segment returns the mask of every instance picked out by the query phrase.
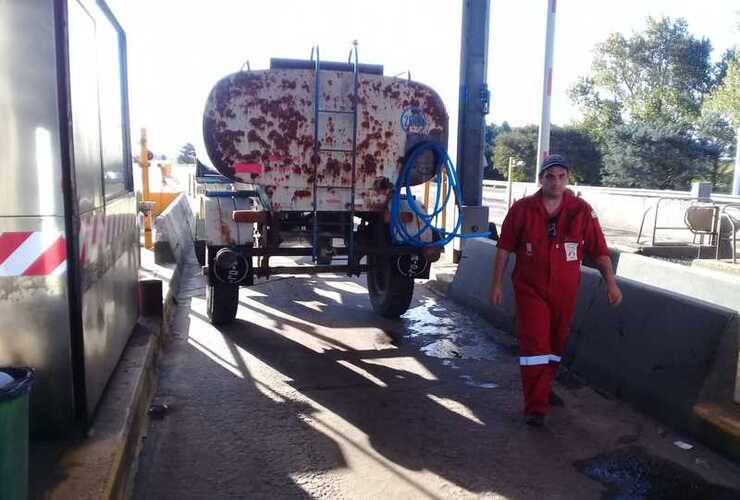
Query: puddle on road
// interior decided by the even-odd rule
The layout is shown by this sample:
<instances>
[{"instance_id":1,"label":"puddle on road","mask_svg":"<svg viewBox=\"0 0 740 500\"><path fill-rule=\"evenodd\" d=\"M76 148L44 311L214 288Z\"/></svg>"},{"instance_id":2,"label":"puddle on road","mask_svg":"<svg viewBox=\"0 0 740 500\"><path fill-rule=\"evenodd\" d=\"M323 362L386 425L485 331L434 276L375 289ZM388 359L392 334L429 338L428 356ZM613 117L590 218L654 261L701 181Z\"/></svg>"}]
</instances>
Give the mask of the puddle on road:
<instances>
[{"instance_id":1,"label":"puddle on road","mask_svg":"<svg viewBox=\"0 0 740 500\"><path fill-rule=\"evenodd\" d=\"M425 304L410 309L402 316L409 336L416 337L428 335L432 336L445 335L445 334L458 329L458 327L451 317L453 313L443 306L428 299Z\"/></svg>"},{"instance_id":2,"label":"puddle on road","mask_svg":"<svg viewBox=\"0 0 740 500\"><path fill-rule=\"evenodd\" d=\"M490 389L497 388L498 384L491 382L480 382L475 380L473 376L467 375L461 375L461 378L465 380L466 385L481 388Z\"/></svg>"},{"instance_id":3,"label":"puddle on road","mask_svg":"<svg viewBox=\"0 0 740 500\"><path fill-rule=\"evenodd\" d=\"M609 488L602 498L606 500L740 500L740 490L734 490L708 482L697 474L684 467L670 461L650 455L639 447L631 447L600 455L593 458L574 463L578 470L592 479L605 485Z\"/></svg>"},{"instance_id":4,"label":"puddle on road","mask_svg":"<svg viewBox=\"0 0 740 500\"><path fill-rule=\"evenodd\" d=\"M460 338L446 338L428 344L421 347L421 351L429 356L448 360L457 359L492 360L496 358L496 350L495 346L482 343L478 344L464 344L459 342Z\"/></svg>"},{"instance_id":5,"label":"puddle on road","mask_svg":"<svg viewBox=\"0 0 740 500\"><path fill-rule=\"evenodd\" d=\"M420 346L421 351L429 356L446 360L466 359L479 360L492 360L497 358L498 352L497 346L485 336L483 329L490 328L483 320L452 310L430 298L426 298L425 303L407 311L402 317L407 337Z\"/></svg>"}]
</instances>

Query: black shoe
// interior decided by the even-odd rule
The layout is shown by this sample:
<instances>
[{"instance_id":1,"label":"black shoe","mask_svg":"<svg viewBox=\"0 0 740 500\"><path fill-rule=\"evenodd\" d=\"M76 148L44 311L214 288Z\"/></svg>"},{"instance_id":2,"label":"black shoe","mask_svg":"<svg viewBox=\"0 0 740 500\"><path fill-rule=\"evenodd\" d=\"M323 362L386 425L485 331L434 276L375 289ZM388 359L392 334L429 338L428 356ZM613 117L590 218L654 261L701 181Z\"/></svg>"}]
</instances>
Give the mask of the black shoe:
<instances>
[{"instance_id":1,"label":"black shoe","mask_svg":"<svg viewBox=\"0 0 740 500\"><path fill-rule=\"evenodd\" d=\"M551 406L560 407L564 407L565 405L564 400L555 393L552 390L549 394L549 405Z\"/></svg>"},{"instance_id":2,"label":"black shoe","mask_svg":"<svg viewBox=\"0 0 740 500\"><path fill-rule=\"evenodd\" d=\"M533 427L543 427L545 424L545 415L540 413L532 412L525 417L525 423Z\"/></svg>"}]
</instances>

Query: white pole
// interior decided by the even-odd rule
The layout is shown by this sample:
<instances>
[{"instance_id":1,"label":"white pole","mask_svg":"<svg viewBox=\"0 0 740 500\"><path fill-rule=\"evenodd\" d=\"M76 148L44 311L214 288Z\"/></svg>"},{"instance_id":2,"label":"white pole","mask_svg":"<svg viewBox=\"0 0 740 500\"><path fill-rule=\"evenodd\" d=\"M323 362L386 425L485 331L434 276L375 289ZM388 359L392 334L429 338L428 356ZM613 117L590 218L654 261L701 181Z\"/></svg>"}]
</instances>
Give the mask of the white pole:
<instances>
[{"instance_id":1,"label":"white pole","mask_svg":"<svg viewBox=\"0 0 740 500\"><path fill-rule=\"evenodd\" d=\"M736 195L740 195L740 125L736 132L737 139L736 146L736 153L734 174L731 194Z\"/></svg>"},{"instance_id":2,"label":"white pole","mask_svg":"<svg viewBox=\"0 0 740 500\"><path fill-rule=\"evenodd\" d=\"M535 182L538 182L543 159L549 154L550 134L550 111L552 88L553 60L555 24L557 0L547 0L547 22L544 69L542 100L542 110L538 141L538 151L536 175Z\"/></svg>"}]
</instances>

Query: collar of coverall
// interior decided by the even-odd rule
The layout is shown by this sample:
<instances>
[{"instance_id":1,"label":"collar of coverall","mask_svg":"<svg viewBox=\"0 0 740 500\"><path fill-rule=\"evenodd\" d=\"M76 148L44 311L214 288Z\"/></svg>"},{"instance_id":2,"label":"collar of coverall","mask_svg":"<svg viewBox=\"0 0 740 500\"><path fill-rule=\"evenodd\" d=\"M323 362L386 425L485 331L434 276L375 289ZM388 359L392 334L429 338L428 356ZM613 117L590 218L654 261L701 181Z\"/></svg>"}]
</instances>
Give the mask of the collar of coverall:
<instances>
[{"instance_id":1,"label":"collar of coverall","mask_svg":"<svg viewBox=\"0 0 740 500\"><path fill-rule=\"evenodd\" d=\"M570 189L566 189L563 194L562 200L560 205L557 211L554 215L559 216L562 212L562 210L570 205L572 201L576 199L575 194ZM549 214L548 214L544 204L544 199L542 189L541 187L535 194L534 197L537 203L536 204L539 210L545 215L549 217Z\"/></svg>"}]
</instances>

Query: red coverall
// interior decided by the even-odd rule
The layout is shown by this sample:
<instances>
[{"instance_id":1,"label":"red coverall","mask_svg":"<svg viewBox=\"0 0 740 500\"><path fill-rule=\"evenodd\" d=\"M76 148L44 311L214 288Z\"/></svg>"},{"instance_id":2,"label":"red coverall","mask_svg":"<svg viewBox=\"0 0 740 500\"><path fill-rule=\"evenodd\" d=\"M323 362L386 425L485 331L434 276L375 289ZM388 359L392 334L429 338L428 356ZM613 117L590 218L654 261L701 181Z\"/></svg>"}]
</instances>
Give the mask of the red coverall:
<instances>
[{"instance_id":1,"label":"red coverall","mask_svg":"<svg viewBox=\"0 0 740 500\"><path fill-rule=\"evenodd\" d=\"M541 191L516 202L509 211L502 226L498 248L517 254L512 279L515 293L517 328L526 414L534 413L547 414L551 383L561 359L575 306L580 277L580 267L584 252L592 258L610 255L595 212L586 202L567 189L557 214L557 235L552 239L547 233L548 214L544 206Z\"/></svg>"}]
</instances>

